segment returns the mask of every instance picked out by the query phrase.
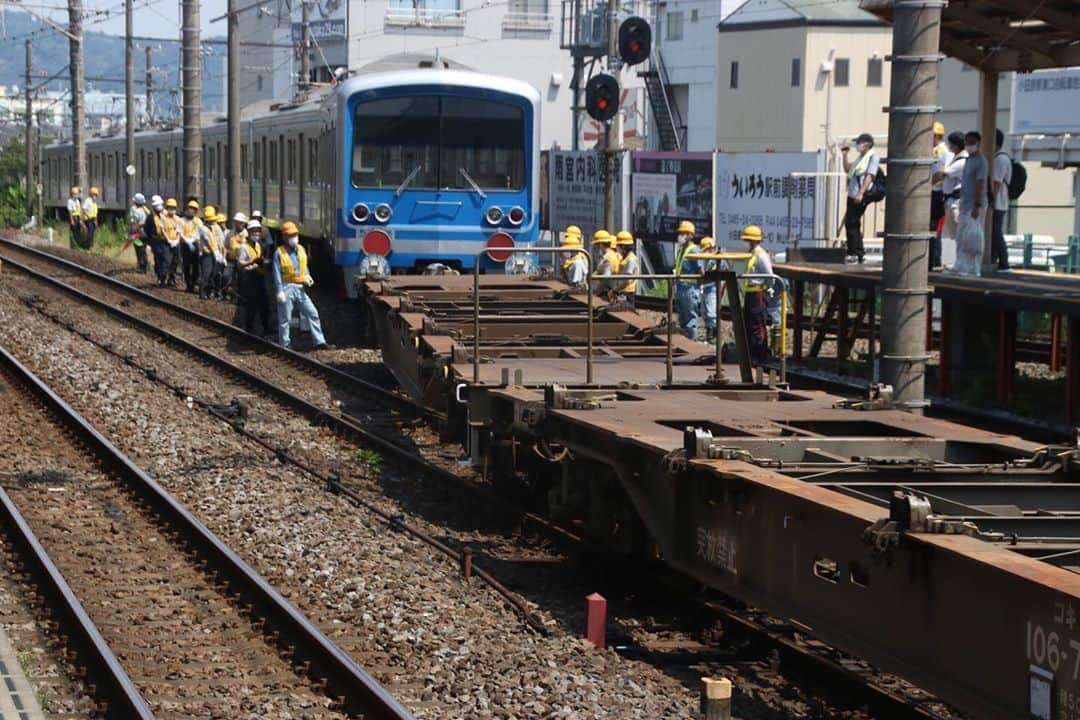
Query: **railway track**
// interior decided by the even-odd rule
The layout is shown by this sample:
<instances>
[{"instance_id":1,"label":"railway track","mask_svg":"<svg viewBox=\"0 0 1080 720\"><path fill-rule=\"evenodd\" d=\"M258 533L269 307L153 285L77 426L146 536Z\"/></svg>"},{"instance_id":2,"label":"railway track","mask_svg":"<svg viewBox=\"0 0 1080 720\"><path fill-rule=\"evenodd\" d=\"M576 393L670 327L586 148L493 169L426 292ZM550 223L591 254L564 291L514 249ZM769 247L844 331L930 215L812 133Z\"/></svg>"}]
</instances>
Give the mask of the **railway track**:
<instances>
[{"instance_id":1,"label":"railway track","mask_svg":"<svg viewBox=\"0 0 1080 720\"><path fill-rule=\"evenodd\" d=\"M251 717L299 713L309 717L407 718L412 717L369 676L189 512L12 355L0 347L0 371L8 392L0 393L0 407L13 426L35 428L12 447L8 465L19 470L0 497L4 524L26 567L37 576L50 599L50 607L83 653L85 664L96 677L110 717Z\"/></svg>"},{"instance_id":2,"label":"railway track","mask_svg":"<svg viewBox=\"0 0 1080 720\"><path fill-rule=\"evenodd\" d=\"M187 310L152 323L141 318L142 312L132 312L142 307L144 292L127 293L118 281L105 277L124 297L113 296L113 303L78 290L75 282L64 282L52 277L45 266L62 269L66 281L82 277L78 265L64 261L51 263L46 255L34 270L29 263L19 262L17 268L86 303L95 304L121 320L147 330L207 363L226 369L246 383L259 387L258 374L241 364L207 351L182 337L187 333L175 328L178 319L196 324L205 336L207 329L219 326L216 322L206 323ZM728 606L721 614L726 623L740 626L740 633L754 636L758 642L774 648L783 647L787 657L799 657L818 674L838 679L843 673L846 685L857 697L859 684L866 690L866 702L891 717L927 717L926 713L900 692L883 691L879 683L872 682L873 672L866 672L867 677L854 682L848 669L833 656L825 656L819 647L791 641L790 631L782 631L781 626L738 619L741 611ZM391 460L402 461L409 470L419 470L441 482L450 481L480 495L487 502L496 503L506 513L506 503L493 495L488 487L479 485L472 473L444 461L447 455L461 452L458 447L432 445L419 452L412 442L395 442L388 432L377 435L380 450L387 450ZM371 435L351 419L289 393L277 392L273 397L314 421L329 425L355 440L370 443ZM585 541L541 516L511 507L525 522L550 538L580 550ZM299 459L285 456L285 460L295 464L334 492L343 492L354 502L364 503L364 499L334 475L313 467ZM459 546L447 547L442 549L461 563L468 552ZM416 432L415 419L396 427L411 434ZM103 284L97 274L87 274L85 283ZM278 359L289 363L291 353L284 353ZM274 372L265 365L259 368L263 374ZM153 298L152 305L165 304L160 298ZM128 359L129 364L140 370L135 359ZM395 525L400 525L400 519L385 518ZM433 462L424 456L424 452L439 459ZM710 601L714 607L721 607L713 596ZM69 327L73 332L80 333L80 328ZM171 387L176 393L183 388ZM222 345L224 354L230 348Z\"/></svg>"}]
</instances>

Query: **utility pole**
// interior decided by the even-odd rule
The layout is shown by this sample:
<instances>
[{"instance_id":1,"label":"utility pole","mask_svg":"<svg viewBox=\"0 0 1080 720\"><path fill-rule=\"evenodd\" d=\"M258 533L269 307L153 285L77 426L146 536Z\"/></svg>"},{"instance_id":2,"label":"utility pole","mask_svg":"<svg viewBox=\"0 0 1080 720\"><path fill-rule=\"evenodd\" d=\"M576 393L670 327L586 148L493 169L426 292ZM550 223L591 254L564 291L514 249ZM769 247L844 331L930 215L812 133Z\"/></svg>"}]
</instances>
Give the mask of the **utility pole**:
<instances>
[{"instance_id":1,"label":"utility pole","mask_svg":"<svg viewBox=\"0 0 1080 720\"><path fill-rule=\"evenodd\" d=\"M925 405L925 366L929 356L926 350L926 313L930 291L927 280L929 243L933 235L927 231L926 219L929 215L930 193L928 178L933 159L928 152L932 145L932 122L937 111L937 80L942 8L944 4L917 0L897 0L894 4L888 155L889 182L887 186L884 255L882 278L882 380L894 388L894 402L919 413Z\"/></svg>"},{"instance_id":2,"label":"utility pole","mask_svg":"<svg viewBox=\"0 0 1080 720\"><path fill-rule=\"evenodd\" d=\"M310 63L311 32L310 29L310 4L309 0L301 0L302 12L302 24L300 70L300 76L298 86L299 91L306 91L310 85L311 70Z\"/></svg>"},{"instance_id":3,"label":"utility pole","mask_svg":"<svg viewBox=\"0 0 1080 720\"><path fill-rule=\"evenodd\" d=\"M147 125L152 126L154 123L153 82L152 77L152 60L153 48L148 45L145 49L145 61L146 107ZM135 163L132 157L128 162Z\"/></svg>"},{"instance_id":4,"label":"utility pole","mask_svg":"<svg viewBox=\"0 0 1080 720\"><path fill-rule=\"evenodd\" d=\"M35 191L34 178L33 127L32 92L32 50L31 39L26 39L25 44L25 163L26 187L26 213L28 217L32 217Z\"/></svg>"},{"instance_id":5,"label":"utility pole","mask_svg":"<svg viewBox=\"0 0 1080 720\"><path fill-rule=\"evenodd\" d=\"M202 151L200 118L201 112L200 20L200 7L199 0L182 0L182 74L183 90L182 97L183 159L184 177L183 190L184 200L202 197Z\"/></svg>"},{"instance_id":6,"label":"utility pole","mask_svg":"<svg viewBox=\"0 0 1080 720\"><path fill-rule=\"evenodd\" d=\"M241 170L240 135L240 123L241 111L239 95L239 60L240 50L238 0L228 0L227 35L228 48L227 61L227 139L228 152L227 173L227 203L229 217L240 209L240 174Z\"/></svg>"},{"instance_id":7,"label":"utility pole","mask_svg":"<svg viewBox=\"0 0 1080 720\"><path fill-rule=\"evenodd\" d=\"M74 157L72 158L73 184L85 191L87 182L85 135L85 112L84 95L85 81L82 24L83 6L82 0L68 0L69 15L70 87L72 118L72 140Z\"/></svg>"},{"instance_id":8,"label":"utility pole","mask_svg":"<svg viewBox=\"0 0 1080 720\"><path fill-rule=\"evenodd\" d=\"M126 144L124 168L118 168L117 172L124 172L126 196L129 200L133 194L133 176L126 172L126 165L134 165L135 149L135 110L134 49L133 0L125 0L125 84L126 106Z\"/></svg>"},{"instance_id":9,"label":"utility pole","mask_svg":"<svg viewBox=\"0 0 1080 720\"><path fill-rule=\"evenodd\" d=\"M613 119L606 122L605 133L605 145L604 150L606 167L605 180L605 227L611 232L615 232L615 187L617 160L619 149L619 144L616 131L618 126L617 120ZM620 65L617 36L618 32L618 0L608 0L608 68L614 78L618 81ZM619 98L616 94L616 103Z\"/></svg>"}]
</instances>

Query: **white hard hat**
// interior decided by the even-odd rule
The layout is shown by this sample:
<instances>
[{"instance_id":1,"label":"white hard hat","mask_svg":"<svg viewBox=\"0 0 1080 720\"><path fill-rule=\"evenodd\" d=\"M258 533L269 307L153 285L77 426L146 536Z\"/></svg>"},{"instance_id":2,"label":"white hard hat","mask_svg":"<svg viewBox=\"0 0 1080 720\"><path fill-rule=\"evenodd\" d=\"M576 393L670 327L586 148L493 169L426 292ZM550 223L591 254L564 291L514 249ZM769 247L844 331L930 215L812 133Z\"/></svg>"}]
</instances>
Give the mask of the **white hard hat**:
<instances>
[{"instance_id":1,"label":"white hard hat","mask_svg":"<svg viewBox=\"0 0 1080 720\"><path fill-rule=\"evenodd\" d=\"M247 224L248 219L246 215L242 212L236 212L233 218L233 222L243 223Z\"/></svg>"},{"instance_id":2,"label":"white hard hat","mask_svg":"<svg viewBox=\"0 0 1080 720\"><path fill-rule=\"evenodd\" d=\"M247 223L246 228L249 230L258 229L262 229L261 223L256 219L252 219Z\"/></svg>"},{"instance_id":3,"label":"white hard hat","mask_svg":"<svg viewBox=\"0 0 1080 720\"><path fill-rule=\"evenodd\" d=\"M134 194L133 200L136 205L141 205L145 204L145 197L142 193L138 193L138 192Z\"/></svg>"},{"instance_id":4,"label":"white hard hat","mask_svg":"<svg viewBox=\"0 0 1080 720\"><path fill-rule=\"evenodd\" d=\"M164 200L160 195L154 194L151 198L151 203L156 205L159 204L164 204Z\"/></svg>"},{"instance_id":5,"label":"white hard hat","mask_svg":"<svg viewBox=\"0 0 1080 720\"><path fill-rule=\"evenodd\" d=\"M251 214L252 219L257 219L255 218L261 219L263 216L260 210L253 210Z\"/></svg>"}]
</instances>

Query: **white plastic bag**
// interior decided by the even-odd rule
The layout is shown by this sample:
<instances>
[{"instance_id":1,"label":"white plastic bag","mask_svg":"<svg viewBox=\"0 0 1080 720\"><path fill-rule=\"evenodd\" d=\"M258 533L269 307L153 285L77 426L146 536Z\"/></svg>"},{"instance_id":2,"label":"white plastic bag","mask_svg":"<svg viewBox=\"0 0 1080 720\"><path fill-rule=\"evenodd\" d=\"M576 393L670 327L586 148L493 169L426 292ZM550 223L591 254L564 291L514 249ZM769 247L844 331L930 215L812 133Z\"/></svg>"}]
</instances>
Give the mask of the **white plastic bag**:
<instances>
[{"instance_id":1,"label":"white plastic bag","mask_svg":"<svg viewBox=\"0 0 1080 720\"><path fill-rule=\"evenodd\" d=\"M984 239L983 222L979 219L972 218L970 213L964 213L959 217L956 241L956 261L952 267L953 272L976 275L980 273Z\"/></svg>"}]
</instances>

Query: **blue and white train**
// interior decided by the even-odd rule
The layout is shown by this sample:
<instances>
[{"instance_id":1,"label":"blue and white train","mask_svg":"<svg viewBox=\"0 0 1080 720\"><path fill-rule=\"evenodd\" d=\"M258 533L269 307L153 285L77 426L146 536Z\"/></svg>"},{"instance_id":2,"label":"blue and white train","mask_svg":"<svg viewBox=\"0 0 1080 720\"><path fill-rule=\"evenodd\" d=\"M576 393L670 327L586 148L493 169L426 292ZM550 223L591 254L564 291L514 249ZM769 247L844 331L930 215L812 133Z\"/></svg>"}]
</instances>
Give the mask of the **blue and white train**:
<instances>
[{"instance_id":1,"label":"blue and white train","mask_svg":"<svg viewBox=\"0 0 1080 720\"><path fill-rule=\"evenodd\" d=\"M293 219L316 254L330 250L350 294L353 275L374 268L396 273L420 272L435 262L463 271L475 270L477 253L488 247L530 246L539 235L539 92L524 82L462 70L414 66L410 69L357 75L305 102L267 106L264 112L246 114L241 123L240 211L262 210L271 228ZM180 129L138 131L132 190L180 198L182 133ZM124 213L131 199L124 197L126 158L123 135L87 141L89 185L99 186L103 213ZM203 126L203 203L218 206L226 202L226 126L222 118ZM44 147L43 189L46 206L55 212L64 207L71 182L72 146L68 143ZM502 271L507 252L480 256L480 271Z\"/></svg>"}]
</instances>

